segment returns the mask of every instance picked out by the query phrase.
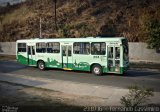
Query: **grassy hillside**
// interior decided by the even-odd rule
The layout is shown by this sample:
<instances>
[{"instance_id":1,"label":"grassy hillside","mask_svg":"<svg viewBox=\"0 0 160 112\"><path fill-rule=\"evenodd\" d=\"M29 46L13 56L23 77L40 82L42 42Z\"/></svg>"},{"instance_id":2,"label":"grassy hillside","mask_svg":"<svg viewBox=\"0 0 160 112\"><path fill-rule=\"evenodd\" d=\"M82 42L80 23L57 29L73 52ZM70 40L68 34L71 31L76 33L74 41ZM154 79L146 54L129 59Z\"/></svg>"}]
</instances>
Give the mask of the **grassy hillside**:
<instances>
[{"instance_id":1,"label":"grassy hillside","mask_svg":"<svg viewBox=\"0 0 160 112\"><path fill-rule=\"evenodd\" d=\"M129 41L144 41L146 34L146 30L145 26L146 22L153 19L160 20L160 0L57 0L57 29L56 31L54 19L55 18L54 13L54 0L28 0L27 2L20 4L3 8L0 8L0 41L14 41L18 39L27 38L35 38L39 37L39 25L40 17L42 20L42 33L43 37L47 38L58 37L74 37L99 36L123 36L127 37Z\"/></svg>"}]
</instances>

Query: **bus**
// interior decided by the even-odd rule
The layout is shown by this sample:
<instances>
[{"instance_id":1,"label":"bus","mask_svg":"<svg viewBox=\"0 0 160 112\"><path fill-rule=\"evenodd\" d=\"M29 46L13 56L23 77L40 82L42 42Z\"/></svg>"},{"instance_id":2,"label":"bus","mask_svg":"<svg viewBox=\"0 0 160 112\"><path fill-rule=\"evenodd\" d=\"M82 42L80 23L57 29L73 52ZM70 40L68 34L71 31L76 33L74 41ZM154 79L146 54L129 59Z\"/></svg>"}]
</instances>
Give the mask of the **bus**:
<instances>
[{"instance_id":1,"label":"bus","mask_svg":"<svg viewBox=\"0 0 160 112\"><path fill-rule=\"evenodd\" d=\"M103 73L107 73L124 74L127 70L129 66L128 46L128 42L126 38L124 37L92 37L88 37L84 38L68 38L42 39L37 38L33 39L29 39L17 40L16 43L16 58L18 62L25 65L38 67L41 70L45 70L45 68L57 68L67 70L73 70L88 71L94 74L99 76L103 74Z\"/></svg>"}]
</instances>

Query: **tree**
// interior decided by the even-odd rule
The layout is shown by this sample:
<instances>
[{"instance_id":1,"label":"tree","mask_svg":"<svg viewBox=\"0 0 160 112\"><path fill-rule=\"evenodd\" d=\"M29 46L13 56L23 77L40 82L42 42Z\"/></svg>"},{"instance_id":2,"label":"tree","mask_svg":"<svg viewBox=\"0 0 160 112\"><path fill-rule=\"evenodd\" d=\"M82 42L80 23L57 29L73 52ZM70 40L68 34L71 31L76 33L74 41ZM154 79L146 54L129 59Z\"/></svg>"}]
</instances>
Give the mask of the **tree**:
<instances>
[{"instance_id":1,"label":"tree","mask_svg":"<svg viewBox=\"0 0 160 112\"><path fill-rule=\"evenodd\" d=\"M2 24L3 18L5 16L1 15L0 16L0 24Z\"/></svg>"},{"instance_id":2,"label":"tree","mask_svg":"<svg viewBox=\"0 0 160 112\"><path fill-rule=\"evenodd\" d=\"M155 20L150 20L150 21L146 23L147 36L146 41L148 45L149 48L154 48L152 49L156 48L154 49L160 48L160 20L159 22L156 18Z\"/></svg>"}]
</instances>

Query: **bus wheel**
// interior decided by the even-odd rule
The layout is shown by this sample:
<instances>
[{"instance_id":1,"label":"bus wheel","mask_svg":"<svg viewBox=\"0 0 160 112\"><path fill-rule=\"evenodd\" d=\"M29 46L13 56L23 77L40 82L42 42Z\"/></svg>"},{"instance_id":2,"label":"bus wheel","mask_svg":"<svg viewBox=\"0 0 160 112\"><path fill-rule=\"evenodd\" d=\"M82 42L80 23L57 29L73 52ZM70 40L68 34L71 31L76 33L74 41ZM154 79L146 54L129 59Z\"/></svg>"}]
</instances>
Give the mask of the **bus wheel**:
<instances>
[{"instance_id":1,"label":"bus wheel","mask_svg":"<svg viewBox=\"0 0 160 112\"><path fill-rule=\"evenodd\" d=\"M41 70L45 70L45 63L43 61L39 61L38 64L38 68Z\"/></svg>"},{"instance_id":2,"label":"bus wheel","mask_svg":"<svg viewBox=\"0 0 160 112\"><path fill-rule=\"evenodd\" d=\"M102 75L102 67L100 65L96 64L97 65L93 65L92 69L92 73L95 75L100 76Z\"/></svg>"}]
</instances>

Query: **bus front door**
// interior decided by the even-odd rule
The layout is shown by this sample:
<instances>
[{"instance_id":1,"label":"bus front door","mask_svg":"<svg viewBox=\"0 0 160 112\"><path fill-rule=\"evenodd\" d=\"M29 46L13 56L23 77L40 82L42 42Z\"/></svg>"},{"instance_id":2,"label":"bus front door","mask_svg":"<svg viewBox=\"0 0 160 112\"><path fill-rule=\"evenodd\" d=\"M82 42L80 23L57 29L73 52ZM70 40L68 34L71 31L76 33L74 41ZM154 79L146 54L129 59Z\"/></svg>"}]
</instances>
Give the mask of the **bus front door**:
<instances>
[{"instance_id":1,"label":"bus front door","mask_svg":"<svg viewBox=\"0 0 160 112\"><path fill-rule=\"evenodd\" d=\"M110 72L112 72L115 73L113 72L120 73L120 46L108 46L108 71Z\"/></svg>"},{"instance_id":2,"label":"bus front door","mask_svg":"<svg viewBox=\"0 0 160 112\"><path fill-rule=\"evenodd\" d=\"M28 52L27 50L28 54L28 65L36 65L35 56L35 47L33 46L28 46Z\"/></svg>"},{"instance_id":3,"label":"bus front door","mask_svg":"<svg viewBox=\"0 0 160 112\"><path fill-rule=\"evenodd\" d=\"M70 45L62 45L62 68L66 70L71 70L72 68L72 46Z\"/></svg>"}]
</instances>

